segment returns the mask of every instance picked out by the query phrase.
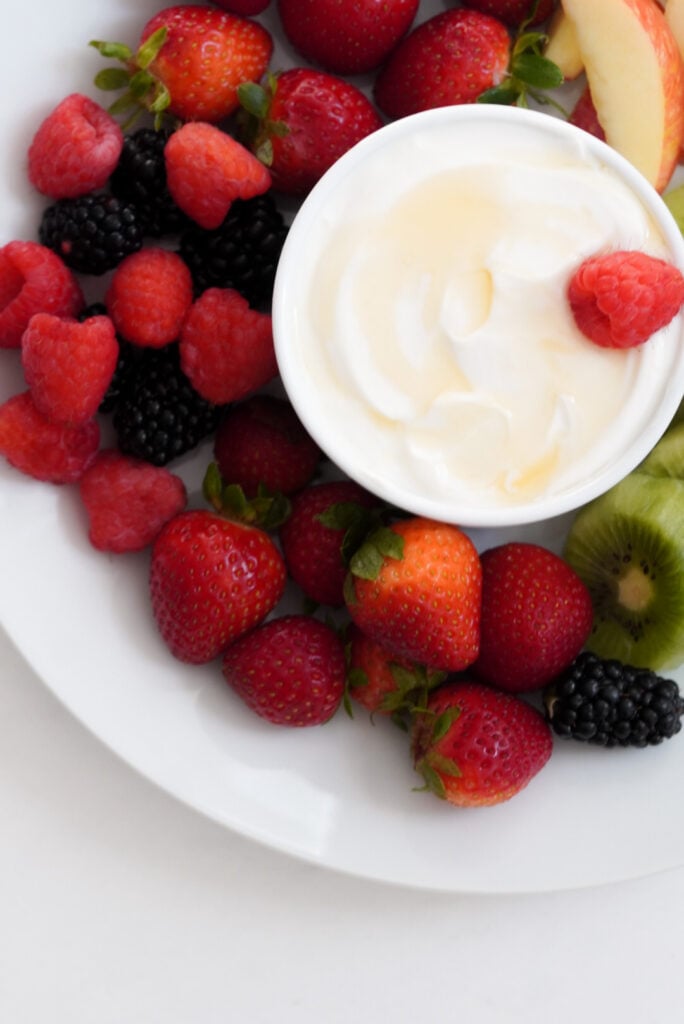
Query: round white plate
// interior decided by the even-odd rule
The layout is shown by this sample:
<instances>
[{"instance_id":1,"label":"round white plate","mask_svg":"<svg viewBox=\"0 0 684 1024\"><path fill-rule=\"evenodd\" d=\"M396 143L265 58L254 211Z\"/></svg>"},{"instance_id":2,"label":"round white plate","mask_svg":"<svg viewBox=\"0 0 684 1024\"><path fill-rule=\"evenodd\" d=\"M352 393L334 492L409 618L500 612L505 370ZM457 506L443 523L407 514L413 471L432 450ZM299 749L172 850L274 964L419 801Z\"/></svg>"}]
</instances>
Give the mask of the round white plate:
<instances>
[{"instance_id":1,"label":"round white plate","mask_svg":"<svg viewBox=\"0 0 684 1024\"><path fill-rule=\"evenodd\" d=\"M308 730L281 730L255 717L225 686L218 666L186 667L172 659L158 637L147 600L147 555L109 557L90 549L75 488L47 486L24 476L0 464L0 618L10 636L45 683L92 732L137 770L185 803L243 835L327 868L400 885L455 892L530 892L586 886L640 876L684 863L684 812L678 786L684 771L684 738L644 751L602 751L558 740L550 763L522 794L499 807L461 812L413 788L420 782L409 763L407 737L388 722L372 723L362 710L350 721L342 712L324 727ZM30 4L12 4L2 17L10 58L0 64L0 80L5 95L3 145L0 149L0 242L34 237L41 204L25 181L25 151L38 121L67 92L88 90L101 61L86 45L94 37L134 41L144 21L161 6L158 0L112 0L104 6L76 0L60 4L37 0ZM23 387L17 352L0 352L0 400ZM517 538L536 539L558 549L568 521L558 520L514 531ZM206 446L178 467L196 498L210 448ZM481 549L505 538L490 530L474 536ZM421 18L444 7L438 2L422 4ZM277 58L283 66L293 58L283 46ZM20 72L11 55L27 60L26 73Z\"/></svg>"}]
</instances>

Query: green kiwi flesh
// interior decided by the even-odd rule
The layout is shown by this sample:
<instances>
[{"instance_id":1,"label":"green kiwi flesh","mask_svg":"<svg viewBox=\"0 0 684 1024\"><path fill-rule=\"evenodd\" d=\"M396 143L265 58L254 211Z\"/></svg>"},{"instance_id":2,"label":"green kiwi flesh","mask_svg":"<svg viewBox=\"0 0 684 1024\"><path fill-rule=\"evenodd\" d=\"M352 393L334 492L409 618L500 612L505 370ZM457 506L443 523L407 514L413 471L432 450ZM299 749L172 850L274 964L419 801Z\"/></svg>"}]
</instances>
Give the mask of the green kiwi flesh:
<instances>
[{"instance_id":1,"label":"green kiwi flesh","mask_svg":"<svg viewBox=\"0 0 684 1024\"><path fill-rule=\"evenodd\" d=\"M583 580L591 593L594 610L594 624L586 647L601 657L618 659L625 663L656 670L676 667L684 661L684 480L633 472L609 491L580 510L571 525L564 550L565 558Z\"/></svg>"},{"instance_id":2,"label":"green kiwi flesh","mask_svg":"<svg viewBox=\"0 0 684 1024\"><path fill-rule=\"evenodd\" d=\"M649 474L653 476L667 476L684 479L684 422L679 422L668 429L646 458L637 468L637 472Z\"/></svg>"}]
</instances>

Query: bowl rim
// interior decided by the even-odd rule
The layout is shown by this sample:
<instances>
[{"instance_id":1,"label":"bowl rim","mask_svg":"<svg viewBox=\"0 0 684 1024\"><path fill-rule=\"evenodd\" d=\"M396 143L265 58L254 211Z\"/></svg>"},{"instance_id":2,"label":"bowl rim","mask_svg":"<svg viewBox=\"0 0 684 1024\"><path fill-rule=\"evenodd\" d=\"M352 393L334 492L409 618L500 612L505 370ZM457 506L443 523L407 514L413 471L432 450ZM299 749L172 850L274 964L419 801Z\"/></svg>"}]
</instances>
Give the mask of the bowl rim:
<instances>
[{"instance_id":1,"label":"bowl rim","mask_svg":"<svg viewBox=\"0 0 684 1024\"><path fill-rule=\"evenodd\" d=\"M534 109L484 104L465 104L430 109L387 123L352 147L323 175L303 201L290 226L277 267L273 291L272 312L275 352L282 384L301 422L320 448L342 472L385 501L409 513L472 528L501 527L530 524L572 512L608 490L639 465L667 429L684 395L684 311L680 312L680 349L667 364L668 377L659 402L642 433L610 463L565 490L509 505L478 504L447 498L441 499L406 491L404 487L386 479L379 482L366 467L357 465L342 441L339 428L312 413L310 400L311 386L301 374L301 362L295 358L287 339L295 315L292 280L297 275L300 246L306 246L309 227L338 185L370 155L402 136L411 135L415 130L471 121L525 123L575 143L613 170L639 198L658 226L670 255L668 259L684 273L684 238L661 195L631 162L603 141L559 117Z\"/></svg>"}]
</instances>

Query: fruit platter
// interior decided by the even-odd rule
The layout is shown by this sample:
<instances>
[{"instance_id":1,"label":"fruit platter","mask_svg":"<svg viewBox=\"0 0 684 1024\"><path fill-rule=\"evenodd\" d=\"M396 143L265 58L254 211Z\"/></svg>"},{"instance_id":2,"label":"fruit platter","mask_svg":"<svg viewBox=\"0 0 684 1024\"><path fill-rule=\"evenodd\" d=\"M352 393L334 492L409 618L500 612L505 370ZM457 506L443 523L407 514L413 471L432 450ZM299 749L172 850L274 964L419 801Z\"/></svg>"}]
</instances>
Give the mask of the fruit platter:
<instances>
[{"instance_id":1,"label":"fruit platter","mask_svg":"<svg viewBox=\"0 0 684 1024\"><path fill-rule=\"evenodd\" d=\"M669 231L684 226L684 178L679 165L684 136L684 2L616 0L610 16L586 0L526 5L506 0L461 3L397 0L393 21L344 53L338 29L303 18L295 0L229 0L183 6L182 33L206 16L225 19L238 39L239 75L227 107L215 85L189 88L170 59L160 84L170 11L158 1L51 4L6 11L6 32L16 50L30 37L33 72L17 91L9 65L0 70L7 98L0 175L0 623L39 678L94 735L151 783L222 826L309 863L375 881L445 892L518 893L567 889L638 877L684 864L684 821L677 790L684 764L680 686L684 687L684 456L676 402L647 458L595 501L547 519L463 527L387 506L330 461L294 415L275 354L270 303L279 257L301 205L334 162L382 127L438 104L420 62L439 60L439 31L426 43L415 35L440 19L473 32L447 104L520 105L563 120L615 147L649 182ZM573 275L567 320L588 337L598 329L587 310L605 281L626 280L614 319L592 342L611 352L644 344L683 314L684 267L635 249ZM207 517L243 567L221 617L181 598L205 566L187 552L204 544ZM286 119L325 67L327 101L348 111L333 132L320 123L309 155L288 151ZM158 380L175 389L167 434L140 421L140 409ZM269 465L265 431L276 411L287 418L288 464ZM117 217L117 231L98 248L74 233L74 223ZM136 198L135 167L161 160L167 179ZM413 606L410 598L434 561L441 587ZM207 247L228 221L245 252ZM77 149L85 120L98 125L98 151ZM241 340L227 359L215 340L223 332ZM614 578L622 616L616 627L609 578ZM128 120L141 98L149 105L139 122ZM466 78L477 82L475 95L458 92ZM633 53L628 79L618 52Z\"/></svg>"}]
</instances>

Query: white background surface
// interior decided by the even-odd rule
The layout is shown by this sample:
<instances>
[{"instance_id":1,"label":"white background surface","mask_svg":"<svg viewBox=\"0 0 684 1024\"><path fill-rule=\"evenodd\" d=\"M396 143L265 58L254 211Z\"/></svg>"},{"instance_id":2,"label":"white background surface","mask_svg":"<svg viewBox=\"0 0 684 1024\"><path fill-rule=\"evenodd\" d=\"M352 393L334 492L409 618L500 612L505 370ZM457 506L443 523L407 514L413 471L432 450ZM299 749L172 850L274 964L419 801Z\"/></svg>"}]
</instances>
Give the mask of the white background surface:
<instances>
[{"instance_id":1,"label":"white background surface","mask_svg":"<svg viewBox=\"0 0 684 1024\"><path fill-rule=\"evenodd\" d=\"M684 870L669 871L643 880L555 895L476 897L421 893L358 880L304 864L241 839L174 801L117 759L67 713L0 635L0 1020L5 1024L171 1024L227 1022L373 1022L389 1015L400 1024L438 1017L472 1024L620 1020L629 1024L669 1024L680 1019L677 970L681 943ZM3 79L6 102L19 93L17 76L47 69L51 102L70 89L85 87L98 60L84 56L84 44L102 25L110 37L160 5L150 1L116 0L101 6L70 0L56 28L53 3L38 0L3 11L5 39L10 41ZM20 203L29 194L19 165L32 117L45 110L45 102L26 109L11 101L11 122L21 128L0 151L0 174ZM20 73L18 57L33 45L35 56ZM3 241L16 233L11 216L2 223ZM48 32L40 12L53 11Z\"/></svg>"},{"instance_id":2,"label":"white background surface","mask_svg":"<svg viewBox=\"0 0 684 1024\"><path fill-rule=\"evenodd\" d=\"M241 839L187 809L139 777L89 735L54 699L0 635L0 808L3 832L0 848L0 1019L7 1024L295 1024L370 1024L383 1019L409 1024L432 1019L482 1024L569 1024L620 1021L624 1024L672 1024L681 1019L680 980L684 870L679 869L632 882L570 892L532 896L444 896L364 882L301 863Z\"/></svg>"}]
</instances>

